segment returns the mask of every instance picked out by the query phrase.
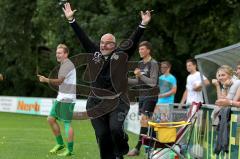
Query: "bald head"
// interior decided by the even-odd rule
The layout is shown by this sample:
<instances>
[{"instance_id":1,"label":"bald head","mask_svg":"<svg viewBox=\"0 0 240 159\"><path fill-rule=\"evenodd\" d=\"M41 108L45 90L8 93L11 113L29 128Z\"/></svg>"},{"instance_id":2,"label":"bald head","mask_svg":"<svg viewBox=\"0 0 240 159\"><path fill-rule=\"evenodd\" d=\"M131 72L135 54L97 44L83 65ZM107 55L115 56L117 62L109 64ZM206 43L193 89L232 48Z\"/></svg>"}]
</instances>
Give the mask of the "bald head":
<instances>
[{"instance_id":1,"label":"bald head","mask_svg":"<svg viewBox=\"0 0 240 159\"><path fill-rule=\"evenodd\" d=\"M116 40L114 35L110 33L108 33L104 34L101 38L101 41L104 40L110 41L116 43Z\"/></svg>"},{"instance_id":2,"label":"bald head","mask_svg":"<svg viewBox=\"0 0 240 159\"><path fill-rule=\"evenodd\" d=\"M103 55L108 55L112 53L115 48L116 44L116 41L115 36L112 35L114 34L108 33L106 34L105 34L101 37L100 46L100 50Z\"/></svg>"}]
</instances>

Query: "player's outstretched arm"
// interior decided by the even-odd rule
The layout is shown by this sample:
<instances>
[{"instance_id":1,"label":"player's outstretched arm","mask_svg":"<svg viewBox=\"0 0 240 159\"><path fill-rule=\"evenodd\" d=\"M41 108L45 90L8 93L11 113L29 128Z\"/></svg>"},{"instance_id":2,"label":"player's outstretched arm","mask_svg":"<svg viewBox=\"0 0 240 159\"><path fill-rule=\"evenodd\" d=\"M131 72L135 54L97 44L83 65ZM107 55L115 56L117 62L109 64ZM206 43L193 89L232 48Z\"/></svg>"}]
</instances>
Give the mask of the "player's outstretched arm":
<instances>
[{"instance_id":1,"label":"player's outstretched arm","mask_svg":"<svg viewBox=\"0 0 240 159\"><path fill-rule=\"evenodd\" d=\"M47 83L58 86L62 84L64 80L64 78L52 79L46 77L41 75L37 75L39 79L39 81L43 83Z\"/></svg>"}]
</instances>

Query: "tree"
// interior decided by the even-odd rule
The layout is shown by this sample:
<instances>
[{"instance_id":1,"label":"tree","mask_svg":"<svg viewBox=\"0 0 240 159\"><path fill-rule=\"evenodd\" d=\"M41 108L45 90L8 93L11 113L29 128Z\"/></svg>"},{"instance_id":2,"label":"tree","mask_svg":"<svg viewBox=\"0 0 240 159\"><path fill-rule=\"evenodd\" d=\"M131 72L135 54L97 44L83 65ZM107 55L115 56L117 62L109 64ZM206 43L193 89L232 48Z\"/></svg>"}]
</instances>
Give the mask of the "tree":
<instances>
[{"instance_id":1,"label":"tree","mask_svg":"<svg viewBox=\"0 0 240 159\"><path fill-rule=\"evenodd\" d=\"M205 52L239 42L239 28L240 4L235 0L215 0L209 1L205 0L193 1L189 0L179 1L170 0L166 1L152 0L144 0L140 1L132 0L125 1L111 0L85 1L71 0L72 6L78 10L75 16L80 25L90 36L96 43L104 33L109 32L114 34L119 42L127 37L139 22L139 11L149 9L154 10L152 21L146 30L142 40L147 40L152 43L154 50L154 57L159 61L166 59L171 60L173 64L173 74L177 77L179 87L177 97L179 99L184 88L185 78L187 74L185 70L185 60L200 53ZM0 70L8 79L0 84L0 88L1 94L10 95L35 96L51 96L55 95L56 91L43 84L38 83L36 77L36 67L38 64L40 73L46 75L50 74L52 69L57 65L54 50L59 43L66 43L70 49L70 55L72 56L84 51L75 36L71 28L62 13L61 7L57 1L49 1L35 0L31 1L25 0L19 1L7 0L1 0L0 5L1 9L0 14L1 21L0 26L0 56L4 58L0 62ZM131 60L139 60L139 56L136 52L135 55ZM77 70L80 77L83 71L83 68Z\"/></svg>"}]
</instances>

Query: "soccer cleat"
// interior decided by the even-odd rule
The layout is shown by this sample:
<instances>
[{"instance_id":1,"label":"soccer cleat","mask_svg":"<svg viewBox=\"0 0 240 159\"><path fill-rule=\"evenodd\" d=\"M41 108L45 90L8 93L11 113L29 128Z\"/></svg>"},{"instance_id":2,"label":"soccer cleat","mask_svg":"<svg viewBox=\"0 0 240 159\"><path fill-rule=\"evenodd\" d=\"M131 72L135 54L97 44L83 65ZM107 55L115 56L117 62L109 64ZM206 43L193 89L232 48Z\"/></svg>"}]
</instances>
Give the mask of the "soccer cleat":
<instances>
[{"instance_id":1,"label":"soccer cleat","mask_svg":"<svg viewBox=\"0 0 240 159\"><path fill-rule=\"evenodd\" d=\"M59 151L65 148L65 146L64 145L60 145L58 144L54 146L54 148L49 151L49 152L53 154L58 152Z\"/></svg>"},{"instance_id":2,"label":"soccer cleat","mask_svg":"<svg viewBox=\"0 0 240 159\"><path fill-rule=\"evenodd\" d=\"M66 149L65 151L57 155L59 156L63 156L64 157L73 155L73 153Z\"/></svg>"}]
</instances>

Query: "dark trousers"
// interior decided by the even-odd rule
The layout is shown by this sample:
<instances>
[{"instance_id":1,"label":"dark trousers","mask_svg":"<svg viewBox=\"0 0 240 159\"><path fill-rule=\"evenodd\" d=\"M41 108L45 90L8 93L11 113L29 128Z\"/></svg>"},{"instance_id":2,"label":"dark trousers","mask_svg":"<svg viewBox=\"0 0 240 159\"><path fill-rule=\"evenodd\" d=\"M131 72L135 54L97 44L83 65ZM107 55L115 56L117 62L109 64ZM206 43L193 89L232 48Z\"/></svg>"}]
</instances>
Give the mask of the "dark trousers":
<instances>
[{"instance_id":1,"label":"dark trousers","mask_svg":"<svg viewBox=\"0 0 240 159\"><path fill-rule=\"evenodd\" d=\"M120 100L116 108L112 111L102 116L95 118L91 120L92 125L95 131L96 138L99 146L100 154L101 159L116 159L117 156L121 156L126 154L129 150L128 141L128 137L124 130L123 124L130 107L129 104L127 104L119 99ZM95 102L88 102L88 108L93 106L89 104L96 104L96 100Z\"/></svg>"}]
</instances>

